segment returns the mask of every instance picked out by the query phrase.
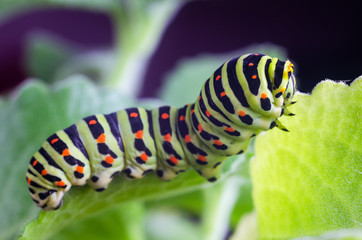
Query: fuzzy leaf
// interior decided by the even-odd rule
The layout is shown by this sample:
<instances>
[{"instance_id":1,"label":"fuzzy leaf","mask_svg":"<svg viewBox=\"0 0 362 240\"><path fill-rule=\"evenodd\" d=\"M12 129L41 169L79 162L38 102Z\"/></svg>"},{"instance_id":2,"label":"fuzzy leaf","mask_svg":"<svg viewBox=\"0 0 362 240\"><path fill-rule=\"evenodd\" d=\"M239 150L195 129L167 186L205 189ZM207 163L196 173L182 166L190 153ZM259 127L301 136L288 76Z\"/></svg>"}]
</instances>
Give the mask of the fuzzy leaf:
<instances>
[{"instance_id":1,"label":"fuzzy leaf","mask_svg":"<svg viewBox=\"0 0 362 240\"><path fill-rule=\"evenodd\" d=\"M349 86L343 83L337 83L329 80L321 83L316 87L311 95L298 94L295 99L298 103L289 108L297 116L281 118L281 122L290 130L289 134L276 129L258 137L256 143L256 159L252 162L251 171L254 188L253 195L258 216L260 235L262 239L280 239L321 234L327 231L348 228L362 228L362 114L362 78L358 78Z\"/></svg>"}]
</instances>

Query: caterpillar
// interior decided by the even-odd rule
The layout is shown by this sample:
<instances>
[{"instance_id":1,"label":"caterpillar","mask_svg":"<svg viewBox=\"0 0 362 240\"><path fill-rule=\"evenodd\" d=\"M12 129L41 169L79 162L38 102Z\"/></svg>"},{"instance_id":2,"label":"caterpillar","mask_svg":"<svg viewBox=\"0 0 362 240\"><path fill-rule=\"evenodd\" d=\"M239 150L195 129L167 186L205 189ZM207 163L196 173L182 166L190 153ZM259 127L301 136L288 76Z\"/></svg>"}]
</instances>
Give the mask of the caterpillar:
<instances>
[{"instance_id":1,"label":"caterpillar","mask_svg":"<svg viewBox=\"0 0 362 240\"><path fill-rule=\"evenodd\" d=\"M26 175L26 179L31 197L37 206L45 210L56 210L62 206L64 193L73 186L89 185L97 191L105 190L115 174L122 172L129 178L142 178L146 173L154 171L161 180L171 180L179 173L191 167L207 180L213 182L219 178L221 163L229 156L240 154L246 150L251 138L274 127L288 131L278 119L281 115L294 116L287 108L294 103L292 99L296 91L296 81L293 73L294 67L290 60L284 61L261 54L255 54L247 54L229 61L220 66L205 83L196 101L179 108L164 106L150 110L142 108L130 108L107 114L98 114L86 117L67 128L56 132L47 139L31 159Z\"/></svg>"}]
</instances>

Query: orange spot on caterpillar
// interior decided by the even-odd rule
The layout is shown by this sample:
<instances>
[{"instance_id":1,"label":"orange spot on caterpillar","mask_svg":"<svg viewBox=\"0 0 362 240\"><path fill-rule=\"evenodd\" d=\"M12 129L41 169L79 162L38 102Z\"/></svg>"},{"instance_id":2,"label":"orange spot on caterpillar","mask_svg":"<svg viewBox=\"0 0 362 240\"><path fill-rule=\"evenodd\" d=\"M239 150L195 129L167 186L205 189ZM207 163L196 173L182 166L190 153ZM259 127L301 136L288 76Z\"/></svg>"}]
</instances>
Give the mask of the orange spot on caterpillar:
<instances>
[{"instance_id":1,"label":"orange spot on caterpillar","mask_svg":"<svg viewBox=\"0 0 362 240\"><path fill-rule=\"evenodd\" d=\"M206 111L206 116L209 117L212 115L210 113L207 109Z\"/></svg>"},{"instance_id":2,"label":"orange spot on caterpillar","mask_svg":"<svg viewBox=\"0 0 362 240\"><path fill-rule=\"evenodd\" d=\"M105 143L106 139L106 137L104 133L101 133L97 139L97 142L100 143Z\"/></svg>"},{"instance_id":3,"label":"orange spot on caterpillar","mask_svg":"<svg viewBox=\"0 0 362 240\"><path fill-rule=\"evenodd\" d=\"M27 179L28 185L31 185L31 179L29 178Z\"/></svg>"},{"instance_id":4,"label":"orange spot on caterpillar","mask_svg":"<svg viewBox=\"0 0 362 240\"><path fill-rule=\"evenodd\" d=\"M261 96L259 96L263 99L266 99L267 98L267 94L265 93L261 93Z\"/></svg>"},{"instance_id":5,"label":"orange spot on caterpillar","mask_svg":"<svg viewBox=\"0 0 362 240\"><path fill-rule=\"evenodd\" d=\"M56 181L56 185L60 187L64 187L66 185L64 181L58 181L57 183Z\"/></svg>"},{"instance_id":6,"label":"orange spot on caterpillar","mask_svg":"<svg viewBox=\"0 0 362 240\"><path fill-rule=\"evenodd\" d=\"M43 169L41 172L41 175L44 175L42 176L47 175L47 170Z\"/></svg>"},{"instance_id":7,"label":"orange spot on caterpillar","mask_svg":"<svg viewBox=\"0 0 362 240\"><path fill-rule=\"evenodd\" d=\"M202 156L203 155L198 155L198 160L205 162L207 161L206 157Z\"/></svg>"},{"instance_id":8,"label":"orange spot on caterpillar","mask_svg":"<svg viewBox=\"0 0 362 240\"><path fill-rule=\"evenodd\" d=\"M69 149L67 148L63 150L62 155L62 156L66 157L64 156L69 156L70 154Z\"/></svg>"},{"instance_id":9,"label":"orange spot on caterpillar","mask_svg":"<svg viewBox=\"0 0 362 240\"><path fill-rule=\"evenodd\" d=\"M35 160L32 165L33 167L37 165L38 161L36 160Z\"/></svg>"},{"instance_id":10,"label":"orange spot on caterpillar","mask_svg":"<svg viewBox=\"0 0 362 240\"><path fill-rule=\"evenodd\" d=\"M91 120L87 123L90 125L93 125L97 123L97 121L95 120Z\"/></svg>"},{"instance_id":11,"label":"orange spot on caterpillar","mask_svg":"<svg viewBox=\"0 0 362 240\"><path fill-rule=\"evenodd\" d=\"M237 113L241 116L243 117L247 114L243 111L241 110Z\"/></svg>"},{"instance_id":12,"label":"orange spot on caterpillar","mask_svg":"<svg viewBox=\"0 0 362 240\"><path fill-rule=\"evenodd\" d=\"M198 100L201 100L201 96L200 97L199 95Z\"/></svg>"},{"instance_id":13,"label":"orange spot on caterpillar","mask_svg":"<svg viewBox=\"0 0 362 240\"><path fill-rule=\"evenodd\" d=\"M252 78L252 79L256 79L257 77L257 75L253 75Z\"/></svg>"},{"instance_id":14,"label":"orange spot on caterpillar","mask_svg":"<svg viewBox=\"0 0 362 240\"><path fill-rule=\"evenodd\" d=\"M114 160L114 158L110 156L108 156L103 160L109 164L113 164Z\"/></svg>"},{"instance_id":15,"label":"orange spot on caterpillar","mask_svg":"<svg viewBox=\"0 0 362 240\"><path fill-rule=\"evenodd\" d=\"M144 138L143 137L143 130L140 130L135 133L135 138L140 139Z\"/></svg>"},{"instance_id":16,"label":"orange spot on caterpillar","mask_svg":"<svg viewBox=\"0 0 362 240\"><path fill-rule=\"evenodd\" d=\"M80 166L77 166L76 169L77 172L82 173L84 172L84 167Z\"/></svg>"},{"instance_id":17,"label":"orange spot on caterpillar","mask_svg":"<svg viewBox=\"0 0 362 240\"><path fill-rule=\"evenodd\" d=\"M51 143L52 144L56 143L56 142L60 139L56 138L52 140Z\"/></svg>"},{"instance_id":18,"label":"orange spot on caterpillar","mask_svg":"<svg viewBox=\"0 0 362 240\"><path fill-rule=\"evenodd\" d=\"M218 74L215 79L217 81L221 78L220 74L219 76Z\"/></svg>"},{"instance_id":19,"label":"orange spot on caterpillar","mask_svg":"<svg viewBox=\"0 0 362 240\"><path fill-rule=\"evenodd\" d=\"M219 145L219 146L224 144L219 140L214 140L214 144Z\"/></svg>"},{"instance_id":20,"label":"orange spot on caterpillar","mask_svg":"<svg viewBox=\"0 0 362 240\"><path fill-rule=\"evenodd\" d=\"M198 124L198 131L201 133L203 130L202 126L200 125L202 124Z\"/></svg>"},{"instance_id":21,"label":"orange spot on caterpillar","mask_svg":"<svg viewBox=\"0 0 362 240\"><path fill-rule=\"evenodd\" d=\"M143 161L147 161L148 159L148 157L146 153L144 153L140 155L140 157Z\"/></svg>"},{"instance_id":22,"label":"orange spot on caterpillar","mask_svg":"<svg viewBox=\"0 0 362 240\"><path fill-rule=\"evenodd\" d=\"M281 91L283 94L285 92L285 88L282 88Z\"/></svg>"},{"instance_id":23,"label":"orange spot on caterpillar","mask_svg":"<svg viewBox=\"0 0 362 240\"><path fill-rule=\"evenodd\" d=\"M231 127L225 127L225 130L229 132L233 132L236 130Z\"/></svg>"},{"instance_id":24,"label":"orange spot on caterpillar","mask_svg":"<svg viewBox=\"0 0 362 240\"><path fill-rule=\"evenodd\" d=\"M164 112L161 116L162 119L168 119L169 118L169 114L165 113Z\"/></svg>"},{"instance_id":25,"label":"orange spot on caterpillar","mask_svg":"<svg viewBox=\"0 0 362 240\"><path fill-rule=\"evenodd\" d=\"M163 136L164 141L171 142L171 135L172 134L168 133L164 135Z\"/></svg>"},{"instance_id":26,"label":"orange spot on caterpillar","mask_svg":"<svg viewBox=\"0 0 362 240\"><path fill-rule=\"evenodd\" d=\"M222 97L224 97L226 94L225 90L224 92L221 92L220 95Z\"/></svg>"},{"instance_id":27,"label":"orange spot on caterpillar","mask_svg":"<svg viewBox=\"0 0 362 240\"><path fill-rule=\"evenodd\" d=\"M138 117L138 113L134 112L132 112L131 114L130 112L130 117L137 118Z\"/></svg>"},{"instance_id":28,"label":"orange spot on caterpillar","mask_svg":"<svg viewBox=\"0 0 362 240\"><path fill-rule=\"evenodd\" d=\"M184 139L185 139L186 143L192 142L191 141L191 139L189 135L187 134Z\"/></svg>"},{"instance_id":29,"label":"orange spot on caterpillar","mask_svg":"<svg viewBox=\"0 0 362 240\"><path fill-rule=\"evenodd\" d=\"M256 53L253 55L258 56L259 56L259 53Z\"/></svg>"},{"instance_id":30,"label":"orange spot on caterpillar","mask_svg":"<svg viewBox=\"0 0 362 240\"><path fill-rule=\"evenodd\" d=\"M191 114L194 114L194 109L192 109L191 112Z\"/></svg>"},{"instance_id":31,"label":"orange spot on caterpillar","mask_svg":"<svg viewBox=\"0 0 362 240\"><path fill-rule=\"evenodd\" d=\"M254 64L253 63L249 63L248 66L254 66Z\"/></svg>"},{"instance_id":32,"label":"orange spot on caterpillar","mask_svg":"<svg viewBox=\"0 0 362 240\"><path fill-rule=\"evenodd\" d=\"M182 114L179 118L180 121L184 121L185 120L185 116L183 115Z\"/></svg>"},{"instance_id":33,"label":"orange spot on caterpillar","mask_svg":"<svg viewBox=\"0 0 362 240\"><path fill-rule=\"evenodd\" d=\"M169 159L172 163L177 164L178 164L178 160L175 156L171 156Z\"/></svg>"}]
</instances>

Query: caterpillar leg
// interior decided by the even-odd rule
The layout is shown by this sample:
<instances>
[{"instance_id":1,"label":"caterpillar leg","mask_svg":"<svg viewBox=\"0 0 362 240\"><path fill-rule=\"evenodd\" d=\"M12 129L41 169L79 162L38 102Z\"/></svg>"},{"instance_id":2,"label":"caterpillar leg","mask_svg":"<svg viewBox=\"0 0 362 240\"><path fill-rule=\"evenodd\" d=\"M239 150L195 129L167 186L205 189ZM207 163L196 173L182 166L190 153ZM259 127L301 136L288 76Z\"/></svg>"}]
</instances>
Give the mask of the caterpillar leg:
<instances>
[{"instance_id":1,"label":"caterpillar leg","mask_svg":"<svg viewBox=\"0 0 362 240\"><path fill-rule=\"evenodd\" d=\"M276 123L276 127L284 131L289 132L289 130L278 120L276 120L275 123Z\"/></svg>"},{"instance_id":2,"label":"caterpillar leg","mask_svg":"<svg viewBox=\"0 0 362 240\"><path fill-rule=\"evenodd\" d=\"M287 116L294 116L295 114L291 112L290 112L288 108L284 108L283 114Z\"/></svg>"}]
</instances>

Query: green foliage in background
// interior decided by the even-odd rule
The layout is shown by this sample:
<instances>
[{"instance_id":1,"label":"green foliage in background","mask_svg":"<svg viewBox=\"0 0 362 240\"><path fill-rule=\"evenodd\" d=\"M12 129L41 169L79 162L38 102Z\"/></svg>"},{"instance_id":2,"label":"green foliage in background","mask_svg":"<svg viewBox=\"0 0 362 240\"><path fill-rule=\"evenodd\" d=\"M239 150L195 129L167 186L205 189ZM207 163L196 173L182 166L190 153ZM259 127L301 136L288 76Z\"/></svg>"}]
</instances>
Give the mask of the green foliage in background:
<instances>
[{"instance_id":1,"label":"green foliage in background","mask_svg":"<svg viewBox=\"0 0 362 240\"><path fill-rule=\"evenodd\" d=\"M163 182L151 173L140 180L128 180L121 176L116 177L105 192L98 193L86 186L73 188L65 197L65 204L59 211L43 212L36 208L29 196L24 176L31 156L48 136L57 130L67 127L83 117L96 113L107 113L134 106L155 107L166 103L177 107L195 100L204 82L218 66L228 59L250 52L261 52L285 60L288 54L280 47L268 44L256 45L231 53L216 55L204 55L180 61L177 67L165 77L164 83L159 92L159 99L137 99L147 64L159 41L170 19L185 1L179 0L115 0L99 1L39 0L35 1L7 0L0 2L0 21L21 9L25 10L50 6L77 8L106 12L112 19L116 35L114 48L85 53L73 45L44 33L34 33L28 40L25 65L34 79L29 79L9 95L0 97L0 183L0 239L127 239L136 240L197 239L218 240L228 237L233 240L246 239L288 239L303 240L327 239L353 240L362 239L362 125L361 121L362 103L362 78L355 80L351 86L330 81L326 81L318 85L311 95L300 94L296 96L297 103L290 109L297 115L280 119L291 131L287 133L274 129L260 135L245 154L228 159L222 169L222 178L216 183L208 183L192 170L185 172L170 182Z\"/></svg>"}]
</instances>

